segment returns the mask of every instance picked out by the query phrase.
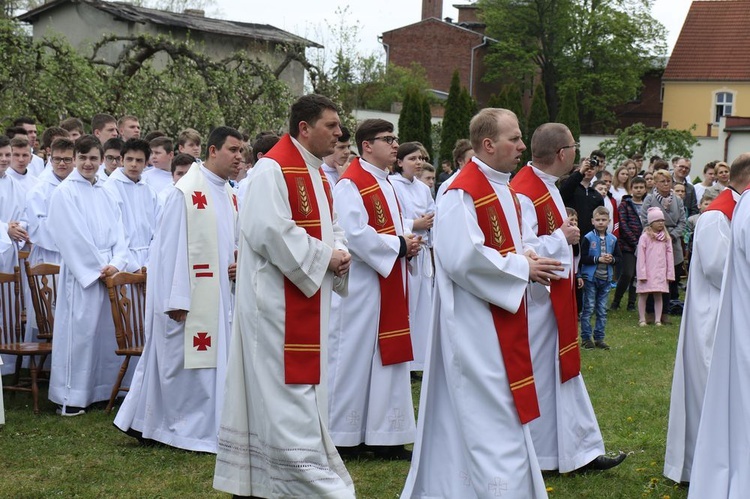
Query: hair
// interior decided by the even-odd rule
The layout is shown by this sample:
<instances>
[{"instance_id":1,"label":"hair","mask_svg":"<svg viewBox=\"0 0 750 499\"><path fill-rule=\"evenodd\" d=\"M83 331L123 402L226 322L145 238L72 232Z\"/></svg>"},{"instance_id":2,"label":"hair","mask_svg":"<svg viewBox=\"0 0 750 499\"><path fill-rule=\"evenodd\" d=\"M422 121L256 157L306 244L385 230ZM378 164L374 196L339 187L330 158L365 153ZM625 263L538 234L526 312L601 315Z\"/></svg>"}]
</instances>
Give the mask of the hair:
<instances>
[{"instance_id":1,"label":"hair","mask_svg":"<svg viewBox=\"0 0 750 499\"><path fill-rule=\"evenodd\" d=\"M729 169L730 169L730 173L731 175L731 170L729 166L726 162L722 161L718 161L715 166L716 171L717 170L721 167L725 167Z\"/></svg>"},{"instance_id":2,"label":"hair","mask_svg":"<svg viewBox=\"0 0 750 499\"><path fill-rule=\"evenodd\" d=\"M673 158L672 156L671 163L675 164L673 163L675 163L681 159L683 158L679 156L674 156Z\"/></svg>"},{"instance_id":3,"label":"hair","mask_svg":"<svg viewBox=\"0 0 750 499\"><path fill-rule=\"evenodd\" d=\"M421 144L418 142L407 142L400 145L397 152L397 161L394 163L393 168L394 173L402 173L403 169L398 163L399 160L403 160L407 156L417 151L421 151Z\"/></svg>"},{"instance_id":4,"label":"hair","mask_svg":"<svg viewBox=\"0 0 750 499\"><path fill-rule=\"evenodd\" d=\"M653 162L653 171L655 172L659 170L668 170L669 168L669 163L661 159L658 159Z\"/></svg>"},{"instance_id":5,"label":"hair","mask_svg":"<svg viewBox=\"0 0 750 499\"><path fill-rule=\"evenodd\" d=\"M644 177L637 176L630 180L630 187L632 190L633 186L641 184L646 185L646 181Z\"/></svg>"},{"instance_id":6,"label":"hair","mask_svg":"<svg viewBox=\"0 0 750 499\"><path fill-rule=\"evenodd\" d=\"M435 173L436 170L435 169L431 164L425 163L422 168L423 172L430 172Z\"/></svg>"},{"instance_id":7,"label":"hair","mask_svg":"<svg viewBox=\"0 0 750 499\"><path fill-rule=\"evenodd\" d=\"M602 206L598 206L593 210L592 217L593 218L599 216L606 215L608 219L610 216L609 212L606 207Z\"/></svg>"},{"instance_id":8,"label":"hair","mask_svg":"<svg viewBox=\"0 0 750 499\"><path fill-rule=\"evenodd\" d=\"M178 167L188 165L188 166L192 165L195 161L195 159L192 155L183 153L176 154L171 162L171 171L173 175Z\"/></svg>"},{"instance_id":9,"label":"hair","mask_svg":"<svg viewBox=\"0 0 750 499\"><path fill-rule=\"evenodd\" d=\"M117 120L111 115L107 114L95 114L91 120L91 124L92 132L98 130L103 130L105 126L111 123L117 124Z\"/></svg>"},{"instance_id":10,"label":"hair","mask_svg":"<svg viewBox=\"0 0 750 499\"><path fill-rule=\"evenodd\" d=\"M246 164L248 164L248 163L252 165L253 154L253 150L251 146L249 145L244 146L241 151L242 157L242 162Z\"/></svg>"},{"instance_id":11,"label":"hair","mask_svg":"<svg viewBox=\"0 0 750 499\"><path fill-rule=\"evenodd\" d=\"M76 144L72 140L66 137L57 137L52 143L50 147L49 145L51 151L59 151L74 150Z\"/></svg>"},{"instance_id":12,"label":"hair","mask_svg":"<svg viewBox=\"0 0 750 499\"><path fill-rule=\"evenodd\" d=\"M10 139L5 135L0 135L0 148L10 147Z\"/></svg>"},{"instance_id":13,"label":"hair","mask_svg":"<svg viewBox=\"0 0 750 499\"><path fill-rule=\"evenodd\" d=\"M635 161L644 159L644 155L640 153L635 153L629 158L634 161Z\"/></svg>"},{"instance_id":14,"label":"hair","mask_svg":"<svg viewBox=\"0 0 750 499\"><path fill-rule=\"evenodd\" d=\"M60 127L53 126L46 129L44 131L41 135L41 139L40 143L41 149L45 149L50 147L56 138L68 138L70 134L67 129Z\"/></svg>"},{"instance_id":15,"label":"hair","mask_svg":"<svg viewBox=\"0 0 750 499\"><path fill-rule=\"evenodd\" d=\"M253 164L257 161L259 153L265 155L273 148L280 139L274 132L262 132L255 136L255 140L252 145L252 159L251 163Z\"/></svg>"},{"instance_id":16,"label":"hair","mask_svg":"<svg viewBox=\"0 0 750 499\"><path fill-rule=\"evenodd\" d=\"M425 163L430 161L430 155L426 148L422 143L418 142L417 143L419 148L423 156L423 159Z\"/></svg>"},{"instance_id":17,"label":"hair","mask_svg":"<svg viewBox=\"0 0 750 499\"><path fill-rule=\"evenodd\" d=\"M198 131L192 128L187 128L179 133L178 138L178 146L183 146L189 141L191 141L198 145L200 145L202 141L202 138Z\"/></svg>"},{"instance_id":18,"label":"hair","mask_svg":"<svg viewBox=\"0 0 750 499\"><path fill-rule=\"evenodd\" d=\"M657 161L662 160L662 158L660 156L656 155L649 157L649 163L652 164L656 162Z\"/></svg>"},{"instance_id":19,"label":"hair","mask_svg":"<svg viewBox=\"0 0 750 499\"><path fill-rule=\"evenodd\" d=\"M223 148L223 146L227 139L230 136L242 141L242 134L234 128L226 126L218 126L210 134L207 143L207 149L213 146L218 150Z\"/></svg>"},{"instance_id":20,"label":"hair","mask_svg":"<svg viewBox=\"0 0 750 499\"><path fill-rule=\"evenodd\" d=\"M84 133L84 124L80 119L73 117L61 121L59 126L69 132L77 131L82 134Z\"/></svg>"},{"instance_id":21,"label":"hair","mask_svg":"<svg viewBox=\"0 0 750 499\"><path fill-rule=\"evenodd\" d=\"M10 139L10 144L11 148L21 148L30 147L30 143L29 139L25 136L16 136Z\"/></svg>"},{"instance_id":22,"label":"hair","mask_svg":"<svg viewBox=\"0 0 750 499\"><path fill-rule=\"evenodd\" d=\"M174 151L174 144L171 138L164 136L160 136L151 140L143 139L148 141L148 144L151 150L161 146L167 154L168 154Z\"/></svg>"},{"instance_id":23,"label":"hair","mask_svg":"<svg viewBox=\"0 0 750 499\"><path fill-rule=\"evenodd\" d=\"M160 130L155 130L148 133L143 137L142 138L148 143L152 142L151 141L160 137L166 137L167 135L166 133Z\"/></svg>"},{"instance_id":24,"label":"hair","mask_svg":"<svg viewBox=\"0 0 750 499\"><path fill-rule=\"evenodd\" d=\"M457 168L460 160L465 156L468 151L473 149L471 142L467 139L458 139L456 142L452 152L453 160L453 166Z\"/></svg>"},{"instance_id":25,"label":"hair","mask_svg":"<svg viewBox=\"0 0 750 499\"><path fill-rule=\"evenodd\" d=\"M18 135L28 136L28 133L23 127L19 126L13 126L5 129L5 135L9 138L11 139Z\"/></svg>"},{"instance_id":26,"label":"hair","mask_svg":"<svg viewBox=\"0 0 750 499\"><path fill-rule=\"evenodd\" d=\"M712 186L704 191L699 203L706 201L710 202L717 198L721 191L718 187Z\"/></svg>"},{"instance_id":27,"label":"hair","mask_svg":"<svg viewBox=\"0 0 750 499\"><path fill-rule=\"evenodd\" d=\"M532 160L535 165L544 166L549 166L554 163L555 157L562 147L568 145L569 128L565 125L560 123L545 123L537 128L534 132L531 141L531 150Z\"/></svg>"},{"instance_id":28,"label":"hair","mask_svg":"<svg viewBox=\"0 0 750 499\"><path fill-rule=\"evenodd\" d=\"M299 122L307 122L310 126L314 126L317 121L321 116L324 110L328 109L338 113L340 108L329 98L318 94L309 94L301 97L292 105L290 114L289 131L290 135L296 139L299 135Z\"/></svg>"},{"instance_id":29,"label":"hair","mask_svg":"<svg viewBox=\"0 0 750 499\"><path fill-rule=\"evenodd\" d=\"M703 169L703 173L706 174L708 171L709 170L715 169L716 165L719 162L714 160L715 161L711 161L706 164Z\"/></svg>"},{"instance_id":30,"label":"hair","mask_svg":"<svg viewBox=\"0 0 750 499\"><path fill-rule=\"evenodd\" d=\"M613 177L612 173L607 170L604 170L600 172L600 179L598 180L602 180L606 177L609 177L611 180Z\"/></svg>"},{"instance_id":31,"label":"hair","mask_svg":"<svg viewBox=\"0 0 750 499\"><path fill-rule=\"evenodd\" d=\"M657 232L652 228L651 224L647 224L646 226L645 224L643 231L649 235L650 236L654 238ZM666 226L659 232L663 232L665 235L665 240L667 243L671 243L671 237L668 230L667 230ZM665 220L658 220L663 222Z\"/></svg>"},{"instance_id":32,"label":"hair","mask_svg":"<svg viewBox=\"0 0 750 499\"><path fill-rule=\"evenodd\" d=\"M578 218L578 214L576 210L575 209L570 207L566 207L566 213L569 219L570 218L574 217Z\"/></svg>"},{"instance_id":33,"label":"hair","mask_svg":"<svg viewBox=\"0 0 750 499\"><path fill-rule=\"evenodd\" d=\"M117 150L121 155L121 151L125 143L122 139L118 137L108 139L103 146L103 151L112 150Z\"/></svg>"},{"instance_id":34,"label":"hair","mask_svg":"<svg viewBox=\"0 0 750 499\"><path fill-rule=\"evenodd\" d=\"M624 184L620 184L618 178L620 172L625 171L627 172L628 166L633 161L629 160L620 165L615 171L612 177L612 186L615 188L620 188L624 187L629 194L631 185L629 177Z\"/></svg>"},{"instance_id":35,"label":"hair","mask_svg":"<svg viewBox=\"0 0 750 499\"><path fill-rule=\"evenodd\" d=\"M393 132L394 128L393 124L391 122L381 119L367 119L360 124L355 133L355 140L360 154L363 150L363 142L368 141L372 141L378 133L387 132Z\"/></svg>"},{"instance_id":36,"label":"hair","mask_svg":"<svg viewBox=\"0 0 750 499\"><path fill-rule=\"evenodd\" d=\"M123 126L126 122L131 121L139 122L138 118L136 116L132 115L123 115L117 122L117 127L119 128Z\"/></svg>"},{"instance_id":37,"label":"hair","mask_svg":"<svg viewBox=\"0 0 750 499\"><path fill-rule=\"evenodd\" d=\"M93 135L82 135L75 143L74 153L76 155L80 153L84 154L89 153L93 148L99 152L100 157L103 156L103 151L102 146L98 138Z\"/></svg>"},{"instance_id":38,"label":"hair","mask_svg":"<svg viewBox=\"0 0 750 499\"><path fill-rule=\"evenodd\" d=\"M351 137L351 133L349 129L345 126L341 125L340 127L342 132L342 135L338 138L338 142L342 143L350 141Z\"/></svg>"},{"instance_id":39,"label":"hair","mask_svg":"<svg viewBox=\"0 0 750 499\"><path fill-rule=\"evenodd\" d=\"M606 187L608 187L607 182L603 180L600 179L595 181L592 186L594 189L599 186L602 185Z\"/></svg>"},{"instance_id":40,"label":"hair","mask_svg":"<svg viewBox=\"0 0 750 499\"><path fill-rule=\"evenodd\" d=\"M130 151L140 151L144 153L145 159L147 163L151 154L151 150L148 142L143 139L136 138L132 138L125 141L120 151L121 156L124 158L126 153Z\"/></svg>"},{"instance_id":41,"label":"hair","mask_svg":"<svg viewBox=\"0 0 750 499\"><path fill-rule=\"evenodd\" d=\"M517 117L514 112L501 108L485 108L481 110L471 119L469 128L471 145L475 152L481 150L482 142L485 138L493 139L499 135L501 131L497 121L501 117L512 117L517 123Z\"/></svg>"},{"instance_id":42,"label":"hair","mask_svg":"<svg viewBox=\"0 0 750 499\"><path fill-rule=\"evenodd\" d=\"M598 149L591 152L590 157L595 157L599 158L606 159L606 155L600 150L599 151Z\"/></svg>"},{"instance_id":43,"label":"hair","mask_svg":"<svg viewBox=\"0 0 750 499\"><path fill-rule=\"evenodd\" d=\"M750 183L750 154L744 153L737 157L733 162L730 169L730 183L740 183L743 187Z\"/></svg>"},{"instance_id":44,"label":"hair","mask_svg":"<svg viewBox=\"0 0 750 499\"><path fill-rule=\"evenodd\" d=\"M36 125L36 121L32 118L27 116L22 116L17 118L12 122L13 127L23 127L24 124L32 125Z\"/></svg>"}]
</instances>

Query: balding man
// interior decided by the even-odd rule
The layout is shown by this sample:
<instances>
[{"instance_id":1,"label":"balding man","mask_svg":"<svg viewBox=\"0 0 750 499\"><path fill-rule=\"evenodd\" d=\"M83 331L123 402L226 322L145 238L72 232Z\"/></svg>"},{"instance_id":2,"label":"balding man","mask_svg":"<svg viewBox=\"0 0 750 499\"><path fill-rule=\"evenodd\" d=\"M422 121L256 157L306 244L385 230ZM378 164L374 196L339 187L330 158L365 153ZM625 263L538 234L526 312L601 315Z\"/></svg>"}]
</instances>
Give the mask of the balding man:
<instances>
[{"instance_id":1,"label":"balding man","mask_svg":"<svg viewBox=\"0 0 750 499\"><path fill-rule=\"evenodd\" d=\"M584 467L588 469L607 469L617 465L625 458L625 454L612 458L605 456L602 436L580 370L580 357L575 300L575 272L571 245L578 242L580 235L578 228L569 224L564 203L556 185L558 179L572 170L578 145L567 126L559 123L547 123L537 128L532 137L532 161L521 169L511 183L518 195L522 210L522 217L539 239L538 253L560 260L566 267L565 276L548 287L538 283L529 284L527 298L531 352L541 416L528 424L541 469L565 473Z\"/></svg>"}]
</instances>

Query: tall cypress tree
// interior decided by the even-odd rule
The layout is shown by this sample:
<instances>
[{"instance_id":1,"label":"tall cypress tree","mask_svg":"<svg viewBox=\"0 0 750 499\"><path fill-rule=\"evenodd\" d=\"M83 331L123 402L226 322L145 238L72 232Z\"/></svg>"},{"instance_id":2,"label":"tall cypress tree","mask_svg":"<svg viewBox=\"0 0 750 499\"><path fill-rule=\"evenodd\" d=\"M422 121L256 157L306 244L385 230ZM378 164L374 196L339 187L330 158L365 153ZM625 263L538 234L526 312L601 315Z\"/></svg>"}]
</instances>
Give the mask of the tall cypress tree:
<instances>
[{"instance_id":1,"label":"tall cypress tree","mask_svg":"<svg viewBox=\"0 0 750 499\"><path fill-rule=\"evenodd\" d=\"M452 151L458 139L467 137L468 133L463 130L462 122L465 114L462 102L460 80L458 70L454 70L449 91L445 106L445 111L442 126L441 143L439 157L439 161L452 160Z\"/></svg>"},{"instance_id":2,"label":"tall cypress tree","mask_svg":"<svg viewBox=\"0 0 750 499\"><path fill-rule=\"evenodd\" d=\"M421 110L421 114L422 136L420 141L424 146L432 160L434 157L432 139L432 124L431 119L432 115L430 105L427 97L422 95Z\"/></svg>"},{"instance_id":3,"label":"tall cypress tree","mask_svg":"<svg viewBox=\"0 0 750 499\"><path fill-rule=\"evenodd\" d=\"M539 126L550 121L548 107L547 108L545 93L543 85L539 83L536 88L533 96L530 110L528 120L527 135L530 137L536 129Z\"/></svg>"},{"instance_id":4,"label":"tall cypress tree","mask_svg":"<svg viewBox=\"0 0 750 499\"><path fill-rule=\"evenodd\" d=\"M557 122L564 124L569 128L575 140L578 140L580 136L580 125L578 105L574 88L568 87L562 93L562 99L559 112L556 118Z\"/></svg>"}]
</instances>

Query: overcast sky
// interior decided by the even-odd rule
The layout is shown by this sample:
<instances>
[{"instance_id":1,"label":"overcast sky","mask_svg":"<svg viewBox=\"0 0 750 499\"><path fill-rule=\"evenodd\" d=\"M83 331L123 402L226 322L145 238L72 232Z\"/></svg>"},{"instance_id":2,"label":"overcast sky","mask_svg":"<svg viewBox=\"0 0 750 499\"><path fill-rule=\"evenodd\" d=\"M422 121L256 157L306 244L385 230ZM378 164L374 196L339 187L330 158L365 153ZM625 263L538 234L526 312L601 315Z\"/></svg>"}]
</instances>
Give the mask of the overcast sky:
<instances>
[{"instance_id":1,"label":"overcast sky","mask_svg":"<svg viewBox=\"0 0 750 499\"><path fill-rule=\"evenodd\" d=\"M382 47L376 39L383 32L419 21L421 16L421 0L392 0L360 1L354 2L342 0L275 0L271 2L256 0L215 0L220 12L219 17L248 22L268 24L320 42L320 35L330 21L337 22L335 12L348 6L353 22L359 22L361 39L361 53L368 54L374 52L381 53ZM691 0L655 0L652 15L667 27L669 51L673 47L688 11ZM457 18L457 10L451 6L455 4L471 3L467 0L444 1L443 17Z\"/></svg>"}]
</instances>

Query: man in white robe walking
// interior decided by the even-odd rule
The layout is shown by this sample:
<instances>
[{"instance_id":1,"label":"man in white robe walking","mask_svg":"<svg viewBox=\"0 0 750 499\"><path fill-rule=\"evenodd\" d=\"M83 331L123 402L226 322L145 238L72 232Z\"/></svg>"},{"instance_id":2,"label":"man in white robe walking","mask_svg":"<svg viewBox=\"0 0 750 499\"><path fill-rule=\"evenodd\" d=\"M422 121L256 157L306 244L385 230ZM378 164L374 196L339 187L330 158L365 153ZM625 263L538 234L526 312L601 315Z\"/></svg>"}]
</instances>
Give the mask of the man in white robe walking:
<instances>
[{"instance_id":1,"label":"man in white robe walking","mask_svg":"<svg viewBox=\"0 0 750 499\"><path fill-rule=\"evenodd\" d=\"M147 340L128 393L115 419L115 426L140 440L154 440L170 446L188 450L215 453L220 413L223 401L225 373L230 336L233 301L232 284L236 269L235 256L236 197L230 192L227 181L232 171L239 169L243 136L233 128L222 126L212 131L207 144L207 161L202 165L195 163L169 195L152 246L154 258L150 263L147 284L146 325Z\"/></svg>"},{"instance_id":2,"label":"man in white robe walking","mask_svg":"<svg viewBox=\"0 0 750 499\"><path fill-rule=\"evenodd\" d=\"M750 181L750 154L742 154L731 165L729 185L698 219L694 234L693 249L676 357L672 387L664 471L665 476L676 482L690 482L696 440L712 354L720 303L721 286L730 243L733 220L733 212L737 202Z\"/></svg>"},{"instance_id":3,"label":"man in white robe walking","mask_svg":"<svg viewBox=\"0 0 750 499\"><path fill-rule=\"evenodd\" d=\"M515 114L508 110L487 108L479 112L470 123L470 135L475 157L464 166L438 203L436 215L437 232L434 243L436 262L436 286L434 302L433 332L421 394L419 425L413 460L401 498L459 497L464 498L496 497L519 499L546 498L547 494L527 423L539 415L528 341L528 326L525 321L524 300L529 280L548 285L563 268L558 261L539 257L527 246L536 242L527 225L522 228L520 206L508 186L510 174L517 166L525 147Z\"/></svg>"},{"instance_id":4,"label":"man in white robe walking","mask_svg":"<svg viewBox=\"0 0 750 499\"><path fill-rule=\"evenodd\" d=\"M348 498L355 497L352 481L328 434L327 405L327 341L331 291L346 294L350 257L346 250L343 231L338 227L331 205L330 188L321 170L321 158L331 152L341 133L337 106L327 98L319 95L306 95L292 106L289 131L256 165L247 181L247 202L241 210L237 292L238 303L227 370L226 395L220 428L214 488L242 496L263 497Z\"/></svg>"}]
</instances>

